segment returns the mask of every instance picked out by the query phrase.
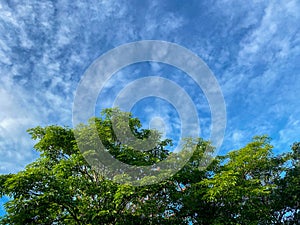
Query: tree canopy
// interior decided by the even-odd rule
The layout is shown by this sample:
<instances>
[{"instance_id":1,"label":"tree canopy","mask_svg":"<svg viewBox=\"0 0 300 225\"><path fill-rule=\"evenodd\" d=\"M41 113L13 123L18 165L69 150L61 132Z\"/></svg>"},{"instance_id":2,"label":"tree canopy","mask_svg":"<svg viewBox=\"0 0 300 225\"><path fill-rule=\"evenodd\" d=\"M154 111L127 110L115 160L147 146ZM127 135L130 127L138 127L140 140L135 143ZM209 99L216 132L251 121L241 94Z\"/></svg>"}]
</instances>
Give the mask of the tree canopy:
<instances>
[{"instance_id":1,"label":"tree canopy","mask_svg":"<svg viewBox=\"0 0 300 225\"><path fill-rule=\"evenodd\" d=\"M15 174L0 175L0 197L7 196L11 199L5 204L6 214L0 218L0 224L248 224L300 224L300 156L300 143L293 143L290 152L275 155L270 140L267 136L257 136L243 148L229 152L224 156L217 156L206 168L202 166L203 159L214 149L210 142L199 138L186 140L186 144L193 143L193 153L185 165L174 175L158 183L137 186L107 178L105 168L91 166L87 161L86 154L91 157L98 152L94 147L91 133L85 132L86 136L82 136L84 141L90 143L85 153L80 150L72 128L58 126L48 126L29 129L29 133L38 143L33 147L40 153L40 157L21 171ZM89 131L92 127L96 128L97 134L103 143L105 150L114 158L129 165L142 166L154 165L172 155L185 154L170 152L171 140L162 140L158 132L146 129L141 129L141 121L128 113L108 109L98 118L92 118L87 125L81 125L76 128L78 132ZM130 130L136 138L134 143L119 139L114 130L113 124L118 124L122 131L122 126L129 126ZM139 140L152 138L153 147L142 152ZM127 118L127 123L112 123L115 118L113 112ZM150 178L144 178L151 179L161 173L160 168L154 167ZM128 137L132 134L124 133L124 137ZM127 179L125 175L117 179Z\"/></svg>"}]
</instances>

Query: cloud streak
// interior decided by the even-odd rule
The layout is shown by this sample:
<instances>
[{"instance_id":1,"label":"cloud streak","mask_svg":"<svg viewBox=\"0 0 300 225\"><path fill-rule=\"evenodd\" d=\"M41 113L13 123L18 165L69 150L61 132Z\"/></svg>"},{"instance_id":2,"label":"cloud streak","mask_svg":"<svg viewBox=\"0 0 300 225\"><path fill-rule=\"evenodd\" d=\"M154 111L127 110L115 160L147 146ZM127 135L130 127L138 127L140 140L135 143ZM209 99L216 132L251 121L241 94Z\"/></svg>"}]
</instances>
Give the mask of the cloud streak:
<instances>
[{"instance_id":1,"label":"cloud streak","mask_svg":"<svg viewBox=\"0 0 300 225\"><path fill-rule=\"evenodd\" d=\"M155 39L175 42L191 50L205 61L219 81L226 101L228 126L223 147L223 152L243 146L254 134L269 133L280 146L289 145L299 137L300 131L297 124L300 114L298 101L300 81L299 52L300 52L299 17L300 5L298 1L287 1L278 3L262 1L251 2L233 1L219 1L215 4L193 1L187 3L175 1L146 1L142 4L138 1L95 1L84 2L76 1L33 1L26 3L19 1L0 2L0 162L0 173L14 172L22 168L36 157L32 149L32 143L24 130L33 126L52 124L71 125L73 98L78 84L88 66L99 56L112 48L128 42L146 39ZM119 91L130 82L142 76L158 75L172 80L185 89L194 101L201 120L201 129L205 137L209 137L209 132L211 120L208 102L193 80L181 72L158 64L147 64L121 70L108 84L104 94L108 97L100 103L106 107L110 105ZM134 109L138 115L144 115L144 121L150 121L151 116L160 116L175 127L166 128L172 130L178 129L178 121L173 119L172 108L158 105L166 103L158 100L155 104L156 112L144 110L150 107L142 104Z\"/></svg>"}]
</instances>

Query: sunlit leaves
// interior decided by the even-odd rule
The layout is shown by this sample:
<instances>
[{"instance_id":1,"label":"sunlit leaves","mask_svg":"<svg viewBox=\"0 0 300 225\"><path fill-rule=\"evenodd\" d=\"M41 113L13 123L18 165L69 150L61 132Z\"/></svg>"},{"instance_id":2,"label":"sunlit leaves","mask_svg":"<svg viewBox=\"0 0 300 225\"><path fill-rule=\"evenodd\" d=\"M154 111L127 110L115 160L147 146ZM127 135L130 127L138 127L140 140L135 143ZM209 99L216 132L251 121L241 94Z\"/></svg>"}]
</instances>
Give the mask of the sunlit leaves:
<instances>
[{"instance_id":1,"label":"sunlit leaves","mask_svg":"<svg viewBox=\"0 0 300 225\"><path fill-rule=\"evenodd\" d=\"M254 137L252 141L242 148L214 158L214 149L209 142L199 138L186 138L179 153L168 152L167 147L172 144L171 140L161 140L158 132L141 128L141 123L129 113L125 113L115 109L105 109L100 118L93 118L86 124L79 125L75 130L81 135L75 140L74 129L58 126L38 127L28 130L34 140L38 140L35 149L40 152L40 157L17 174L0 175L0 196L9 196L10 200L5 204L7 214L0 220L0 224L139 224L218 224L299 224L300 174L300 143L295 143L292 147L292 151L281 155L275 155L271 152L273 148L267 136ZM137 166L152 166L151 175L140 178L139 182L146 186L129 186L130 176L124 172L115 174L113 179L107 179L105 166L92 167L86 159L100 160L96 139L100 139L105 151L112 157L124 163ZM186 164L172 177L171 172L177 165L180 159L186 159ZM155 146L147 151L141 144L148 137ZM170 163L164 168L160 168L157 163L168 158ZM159 183L147 185L153 181L165 176L169 178ZM120 130L122 136L116 134L113 125ZM78 150L81 143L85 144L83 149Z\"/></svg>"}]
</instances>

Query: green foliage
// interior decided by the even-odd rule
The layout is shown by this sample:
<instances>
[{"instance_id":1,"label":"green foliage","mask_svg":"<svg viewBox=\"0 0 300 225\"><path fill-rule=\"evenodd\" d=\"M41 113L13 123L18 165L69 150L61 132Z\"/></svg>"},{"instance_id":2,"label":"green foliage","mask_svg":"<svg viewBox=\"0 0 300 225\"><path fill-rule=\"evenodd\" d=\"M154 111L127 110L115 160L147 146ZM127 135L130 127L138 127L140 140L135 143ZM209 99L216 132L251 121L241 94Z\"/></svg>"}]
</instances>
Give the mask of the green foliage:
<instances>
[{"instance_id":1,"label":"green foliage","mask_svg":"<svg viewBox=\"0 0 300 225\"><path fill-rule=\"evenodd\" d=\"M40 153L40 157L34 162L26 166L24 170L14 174L0 175L0 196L9 196L10 200L5 204L7 214L0 219L0 224L186 224L264 224L299 224L300 163L300 143L295 143L292 147L292 151L281 155L273 155L270 140L267 136L254 137L252 141L243 148L230 152L226 155L212 159L214 149L209 142L202 139L186 139L180 156L191 156L183 168L173 176L168 179L156 184L144 186L131 186L127 184L128 174L117 175L114 179L119 181L124 180L124 185L105 178L105 168L94 168L89 165L84 156L92 157L98 154L94 139L100 138L105 148L113 157L127 164L140 166L147 165L152 165L169 157L176 163L177 153L172 153L167 150L171 140L161 140L158 132L141 128L141 123L129 113L124 113L114 109L105 109L102 114L101 118L92 118L87 125L81 124L76 129L81 135L80 140L76 140L72 129L58 126L38 127L28 130L33 139L38 141L34 147ZM143 182L148 182L166 171L153 171L151 176L144 178ZM145 139L149 139L153 148L145 150L143 144ZM81 141L87 144L83 153L79 150L78 145ZM115 134L115 125L123 134ZM209 167L205 166L209 161Z\"/></svg>"}]
</instances>

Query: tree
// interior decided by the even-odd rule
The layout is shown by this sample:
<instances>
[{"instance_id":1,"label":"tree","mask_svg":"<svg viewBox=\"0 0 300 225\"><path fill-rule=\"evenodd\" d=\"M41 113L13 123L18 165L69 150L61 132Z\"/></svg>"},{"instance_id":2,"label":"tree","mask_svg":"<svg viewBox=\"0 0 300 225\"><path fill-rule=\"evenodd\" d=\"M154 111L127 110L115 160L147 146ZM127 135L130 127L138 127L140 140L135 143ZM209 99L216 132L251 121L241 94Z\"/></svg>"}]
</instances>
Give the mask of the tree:
<instances>
[{"instance_id":1,"label":"tree","mask_svg":"<svg viewBox=\"0 0 300 225\"><path fill-rule=\"evenodd\" d=\"M218 157L219 163L215 170L212 171L212 176L204 179L197 184L201 190L199 197L203 199L212 207L214 214L209 217L209 224L281 224L288 218L284 218L287 211L283 210L287 206L280 203L287 196L281 192L283 188L282 185L288 184L287 180L290 176L285 176L286 171L291 170L287 162L291 158L288 154L284 154L275 156L272 152L273 146L270 145L270 139L266 136L258 136L253 138L252 142L248 144L242 149L230 152L225 157ZM293 191L299 189L292 187ZM293 195L296 193L289 192Z\"/></svg>"},{"instance_id":2,"label":"tree","mask_svg":"<svg viewBox=\"0 0 300 225\"><path fill-rule=\"evenodd\" d=\"M286 165L282 174L282 179L279 179L276 183L278 188L276 190L273 194L274 204L273 208L275 209L274 212L275 216L278 217L282 224L300 224L300 142L293 144L291 148L292 151L287 153L285 156L286 160Z\"/></svg>"},{"instance_id":3,"label":"tree","mask_svg":"<svg viewBox=\"0 0 300 225\"><path fill-rule=\"evenodd\" d=\"M33 139L38 141L34 147L40 153L40 157L34 162L26 166L24 170L14 174L0 175L0 197L5 195L11 198L5 205L7 213L4 217L0 218L0 224L191 224L285 224L299 223L299 143L293 144L291 152L275 156L272 151L269 138L265 136L256 137L243 148L230 152L226 155L211 160L211 156L214 150L210 143L200 138L195 139L187 138L180 153L175 153L168 150L171 144L171 140L162 140L158 132L153 130L143 129L139 120L128 113L122 112L116 109L105 109L100 118L92 118L88 124L82 124L74 129L58 126L38 127L28 130ZM99 137L104 147L103 151L108 151L110 156L129 165L138 166L144 166L155 165L169 157L174 165L178 157L184 155L191 156L186 163L176 174L161 182L143 186L133 186L126 182L127 174L118 175L119 171L107 172L105 166L92 166L87 161L88 157L94 158L99 152L95 143L95 137ZM162 172L167 172L170 167L160 169L154 169L149 176L140 179L145 182L155 178ZM143 139L150 140L150 150L143 145ZM115 182L115 177L126 180L124 182ZM86 144L84 149L78 147L82 141ZM107 176L108 172L115 176L110 180ZM207 168L202 166L207 162L211 162ZM75 138L75 132L80 135Z\"/></svg>"},{"instance_id":4,"label":"tree","mask_svg":"<svg viewBox=\"0 0 300 225\"><path fill-rule=\"evenodd\" d=\"M140 217L139 213L133 213L133 206L129 208L129 204L135 204L144 197L136 194L137 188L117 184L98 173L88 164L78 148L72 129L58 126L49 126L44 128L38 127L28 130L34 140L39 140L34 149L40 152L40 157L34 162L26 166L25 170L15 174L4 175L0 176L0 196L7 195L12 198L5 206L7 213L1 220L1 224L90 224L92 220L94 224L114 224L118 223L122 224L126 221L135 224L135 217ZM157 144L154 155L152 151L143 153L127 148L120 143L115 138L112 129L111 116L112 110L105 110L103 113L103 118L97 118L91 119L88 126L81 125L78 129L86 129L96 124L100 136L110 153L120 160L134 164L149 164L162 159L167 156L164 147L169 143L168 139ZM129 114L122 113L122 115L128 116L131 128L141 138L148 136L151 130L138 130L141 126L139 120L133 117ZM139 193L146 195L148 194L142 187Z\"/></svg>"}]
</instances>

